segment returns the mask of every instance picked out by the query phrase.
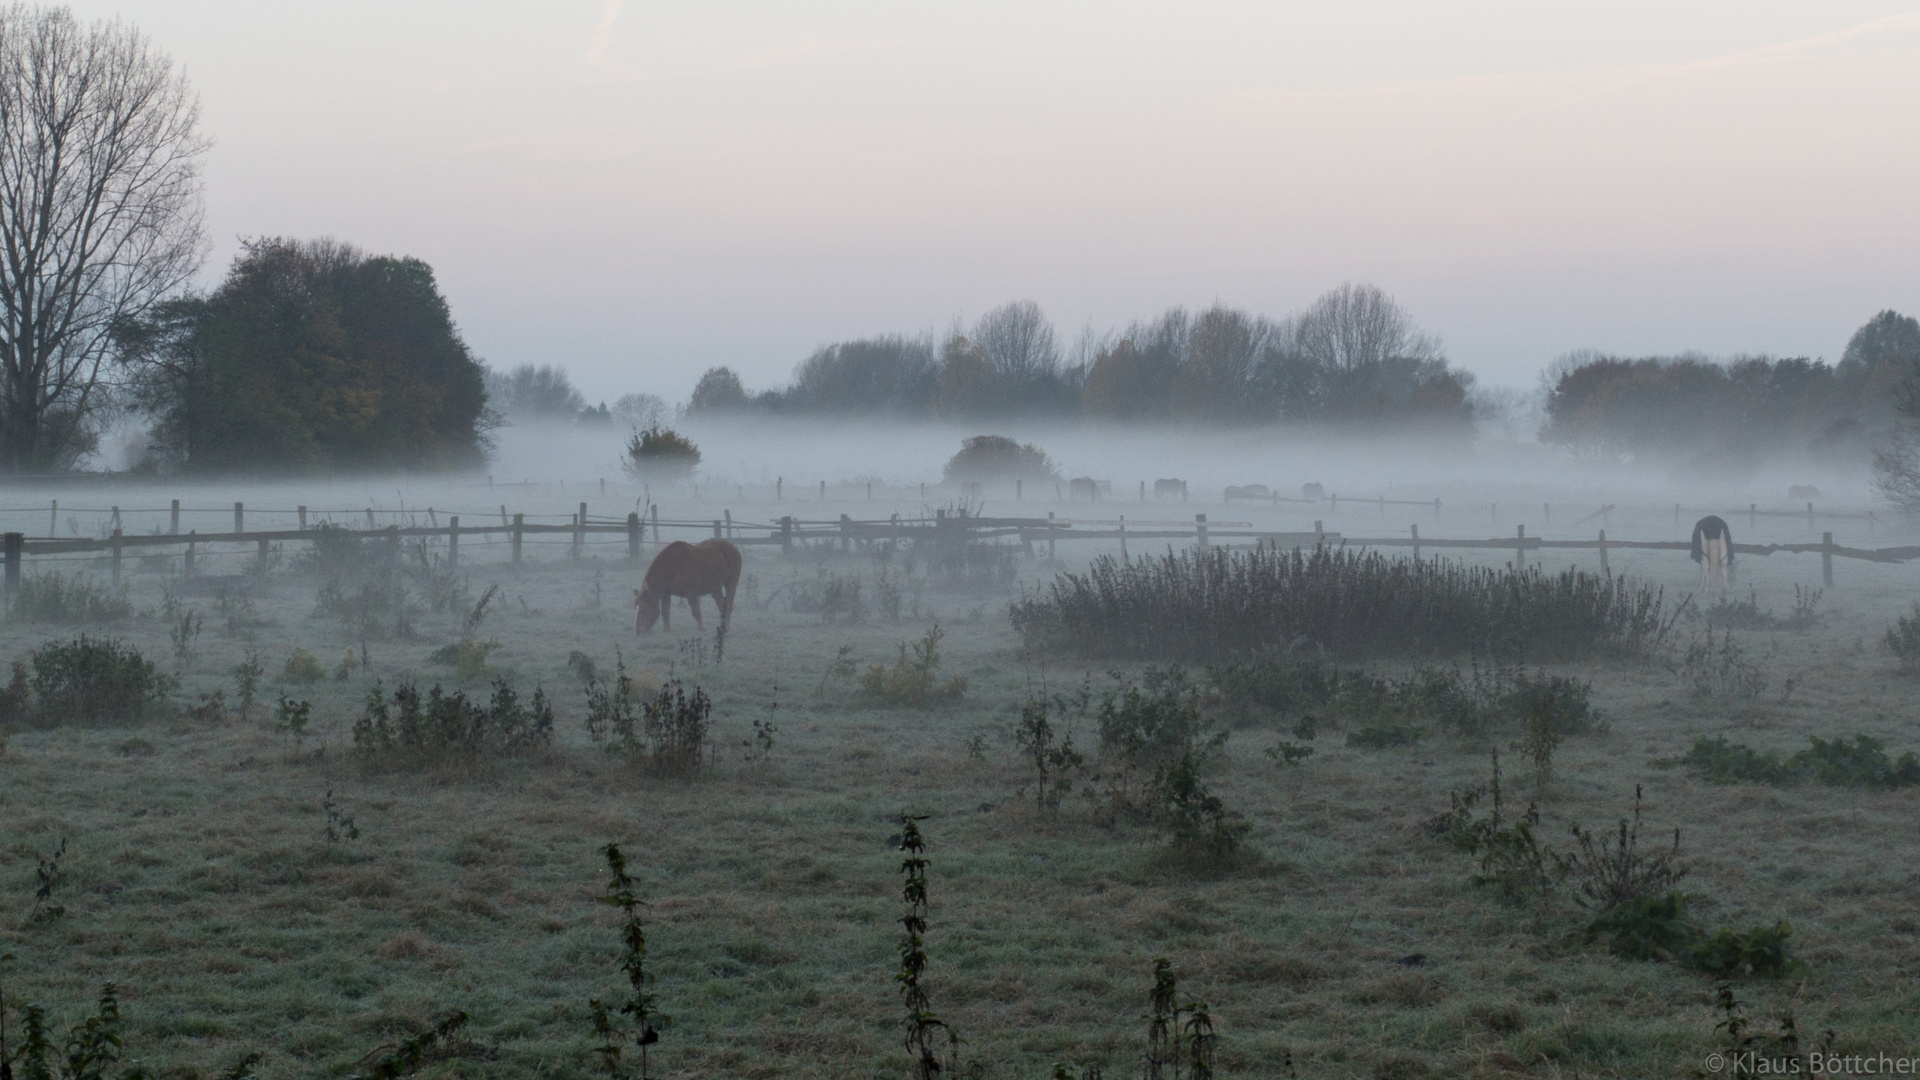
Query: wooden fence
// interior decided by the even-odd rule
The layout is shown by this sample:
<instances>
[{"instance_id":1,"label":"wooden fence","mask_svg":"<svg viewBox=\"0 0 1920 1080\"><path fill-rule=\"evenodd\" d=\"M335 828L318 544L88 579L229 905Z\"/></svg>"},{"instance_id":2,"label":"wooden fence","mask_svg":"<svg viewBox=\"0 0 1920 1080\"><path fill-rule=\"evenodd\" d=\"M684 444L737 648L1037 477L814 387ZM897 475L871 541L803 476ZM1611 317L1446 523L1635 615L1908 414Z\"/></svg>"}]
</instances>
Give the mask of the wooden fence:
<instances>
[{"instance_id":1,"label":"wooden fence","mask_svg":"<svg viewBox=\"0 0 1920 1080\"><path fill-rule=\"evenodd\" d=\"M931 518L856 520L845 514L834 520L802 520L788 515L771 522L736 521L728 510L715 519L662 521L655 504L647 517L632 512L623 520L589 518L584 502L569 523L527 522L525 514L501 511L502 525L464 525L453 515L446 524L373 526L361 530L328 523L308 528L304 506L297 529L246 530L244 506L235 503L235 530L221 533L178 532L178 503L172 533L127 534L117 525L105 538L30 538L19 532L4 533L5 594L10 600L17 592L27 556L107 555L115 586L119 585L124 554L159 549L181 549L183 574L193 575L197 557L213 545L255 545L260 566L268 565L274 543L322 544L343 539L383 540L397 548L407 539L443 541L446 564L458 566L462 538L506 538L512 563L522 563L529 536L561 536L570 541L571 558L581 558L592 536L623 536L628 560L637 564L647 543L662 544L666 529L685 537L725 537L742 546L778 546L784 551L825 543L849 551L878 542L920 541L953 551L974 542L1017 539L1026 555L1035 555L1035 544L1045 542L1050 559L1061 541L1117 540L1125 557L1131 542L1171 540L1207 547L1238 541L1284 549L1334 544L1356 547L1408 547L1416 558L1429 549L1513 550L1517 563L1545 550L1596 550L1605 573L1610 550L1690 550L1689 542L1609 539L1602 528L1594 540L1553 540L1527 535L1523 524L1512 537L1477 539L1422 537L1416 524L1407 536L1362 538L1327 531L1318 519L1311 532L1257 529L1247 522L1210 521L1204 512L1187 521L1141 521L1031 517L986 517L938 512ZM1838 546L1828 531L1819 543L1735 544L1736 554L1766 556L1778 552L1821 554L1824 584L1832 586L1834 558L1897 563L1920 557L1920 546L1868 549Z\"/></svg>"}]
</instances>

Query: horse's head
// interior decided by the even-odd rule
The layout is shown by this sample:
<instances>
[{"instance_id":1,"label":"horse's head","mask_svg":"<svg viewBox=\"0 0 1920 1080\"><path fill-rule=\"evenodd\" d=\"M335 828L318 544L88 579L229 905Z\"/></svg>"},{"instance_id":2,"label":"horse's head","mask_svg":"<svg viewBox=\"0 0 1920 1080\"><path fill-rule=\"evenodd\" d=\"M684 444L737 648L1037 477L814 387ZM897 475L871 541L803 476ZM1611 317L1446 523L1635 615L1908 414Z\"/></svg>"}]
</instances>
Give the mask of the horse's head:
<instances>
[{"instance_id":1,"label":"horse's head","mask_svg":"<svg viewBox=\"0 0 1920 1080\"><path fill-rule=\"evenodd\" d=\"M649 586L643 584L642 588L634 591L634 601L637 609L636 618L636 633L645 633L650 631L661 614L661 599L654 596Z\"/></svg>"}]
</instances>

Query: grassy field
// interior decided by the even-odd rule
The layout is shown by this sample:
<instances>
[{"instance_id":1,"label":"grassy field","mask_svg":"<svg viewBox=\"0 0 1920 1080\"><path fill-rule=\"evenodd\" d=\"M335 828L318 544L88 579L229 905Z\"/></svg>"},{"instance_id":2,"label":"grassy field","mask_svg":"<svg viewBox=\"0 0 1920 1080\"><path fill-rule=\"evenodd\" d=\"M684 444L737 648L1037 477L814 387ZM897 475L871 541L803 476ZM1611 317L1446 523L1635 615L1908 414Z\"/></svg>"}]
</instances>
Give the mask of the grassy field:
<instances>
[{"instance_id":1,"label":"grassy field","mask_svg":"<svg viewBox=\"0 0 1920 1080\"><path fill-rule=\"evenodd\" d=\"M1691 1075L1725 1040L1710 978L1676 964L1620 960L1580 936L1586 917L1566 899L1511 907L1468 881L1479 866L1420 827L1459 789L1487 778L1491 750L1509 755L1509 789L1534 797L1504 733L1364 751L1327 728L1304 764L1285 768L1263 752L1290 735L1281 723L1238 720L1206 780L1250 825L1251 861L1219 875L1182 870L1162 857L1166 834L1148 824L1106 824L1078 792L1044 812L1011 733L1030 695L1119 685L1107 665L1024 655L1005 614L1016 584L926 582L894 563L901 614L888 619L868 556L750 550L737 624L720 650L677 609L673 631L635 638L627 597L639 574L612 560L477 566L439 614L415 585L400 637L390 616L365 627L320 610L326 573L291 565L261 578L187 584L167 573L129 573L132 616L98 626L9 621L2 632L11 659L83 630L124 640L181 680L169 718L11 729L0 762L0 935L8 1009L37 1000L64 1031L108 980L119 985L129 1055L166 1076L213 1076L256 1049L264 1076L349 1075L369 1052L422 1031L455 1007L473 1015L458 1056L432 1059L421 1076L585 1076L595 1072L587 1000L621 993L619 912L596 902L606 883L600 845L619 842L641 887L658 1008L673 1018L651 1056L655 1076L901 1077L908 1069L898 996L901 812L925 814L931 896L926 990L981 1076L1045 1078L1057 1063L1128 1077L1141 1071L1155 958L1171 958L1185 999L1206 1000L1219 1030L1218 1075L1332 1077ZM1682 618L1662 659L1553 669L1591 680L1605 730L1564 742L1538 801L1542 842L1563 848L1570 822L1611 830L1644 784L1649 833L1680 827L1696 916L1709 927L1792 923L1796 973L1734 983L1757 1030L1791 1012L1809 1047L1829 1028L1845 1052L1920 1053L1912 836L1920 790L1710 784L1669 763L1706 735L1791 754L1812 736L1875 736L1895 754L1920 747L1914 685L1878 643L1920 585L1913 568L1847 563L1807 629L1733 632L1745 689L1700 691L1680 660L1699 623ZM495 678L551 698L558 718L551 751L470 768L372 772L348 753L368 689L409 680L484 696ZM645 686L674 675L715 701L708 761L694 778L660 777L606 755L588 739L576 650L607 675L620 658ZM886 663L938 621L942 678L966 677L964 697L915 710L872 706L837 660ZM1818 561L1746 559L1739 593L1784 616ZM501 645L467 678L432 655L459 638L473 598L501 586L473 638ZM808 611L826 574L860 578L864 617ZM266 671L257 715L234 716L234 670L252 649ZM1688 592L1693 565L1665 553L1614 566ZM279 693L312 702L311 727L298 742L272 719ZM295 648L310 650L327 674L313 685L277 681ZM38 902L36 868L66 840L61 880ZM1075 742L1097 760L1096 720L1074 717ZM1066 567L1022 562L1010 567L1030 584ZM181 651L174 640L187 612L205 620ZM220 689L228 715L189 711ZM754 721L774 725L770 748L755 740Z\"/></svg>"}]
</instances>

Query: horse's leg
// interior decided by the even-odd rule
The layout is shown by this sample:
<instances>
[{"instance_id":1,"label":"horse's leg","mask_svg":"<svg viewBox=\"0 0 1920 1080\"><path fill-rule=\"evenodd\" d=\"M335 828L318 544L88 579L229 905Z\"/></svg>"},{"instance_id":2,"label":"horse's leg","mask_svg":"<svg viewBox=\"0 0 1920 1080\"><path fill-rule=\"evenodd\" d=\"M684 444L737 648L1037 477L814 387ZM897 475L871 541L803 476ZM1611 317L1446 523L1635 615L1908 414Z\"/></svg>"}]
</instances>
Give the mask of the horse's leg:
<instances>
[{"instance_id":1,"label":"horse's leg","mask_svg":"<svg viewBox=\"0 0 1920 1080\"><path fill-rule=\"evenodd\" d=\"M671 623L670 619L672 594L666 594L660 599L658 609L662 623L663 632L671 633Z\"/></svg>"},{"instance_id":2,"label":"horse's leg","mask_svg":"<svg viewBox=\"0 0 1920 1080\"><path fill-rule=\"evenodd\" d=\"M700 605L700 594L694 593L687 597L696 626L702 633L704 630Z\"/></svg>"}]
</instances>

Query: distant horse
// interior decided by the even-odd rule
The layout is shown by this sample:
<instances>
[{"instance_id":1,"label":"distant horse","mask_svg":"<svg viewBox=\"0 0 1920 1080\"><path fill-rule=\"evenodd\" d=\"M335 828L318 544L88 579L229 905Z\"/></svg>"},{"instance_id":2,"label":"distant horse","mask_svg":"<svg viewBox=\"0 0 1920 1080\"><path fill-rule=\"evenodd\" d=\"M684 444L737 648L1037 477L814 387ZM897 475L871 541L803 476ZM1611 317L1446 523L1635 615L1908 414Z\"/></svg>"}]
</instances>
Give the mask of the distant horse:
<instances>
[{"instance_id":1,"label":"distant horse","mask_svg":"<svg viewBox=\"0 0 1920 1080\"><path fill-rule=\"evenodd\" d=\"M656 556L647 570L642 587L633 593L636 606L636 633L649 632L657 618L670 631L670 608L672 597L686 597L697 627L704 632L699 597L711 594L719 608L722 630L728 629L742 567L742 557L737 547L724 539L707 539L696 545L679 540L666 545Z\"/></svg>"},{"instance_id":2,"label":"distant horse","mask_svg":"<svg viewBox=\"0 0 1920 1080\"><path fill-rule=\"evenodd\" d=\"M1156 479L1154 483L1154 498L1159 499L1165 498L1169 499L1176 498L1184 502L1187 497L1187 485L1185 481L1180 479Z\"/></svg>"},{"instance_id":3,"label":"distant horse","mask_svg":"<svg viewBox=\"0 0 1920 1080\"><path fill-rule=\"evenodd\" d=\"M1732 583L1734 555L1730 529L1726 522L1718 516L1710 515L1699 520L1694 527L1691 542L1691 559L1702 566L1703 585L1710 587L1724 587Z\"/></svg>"},{"instance_id":4,"label":"distant horse","mask_svg":"<svg viewBox=\"0 0 1920 1080\"><path fill-rule=\"evenodd\" d=\"M1811 500L1820 498L1821 494L1817 487L1809 485L1796 485L1789 488L1789 497L1796 500Z\"/></svg>"},{"instance_id":5,"label":"distant horse","mask_svg":"<svg viewBox=\"0 0 1920 1080\"><path fill-rule=\"evenodd\" d=\"M1302 485L1302 498L1308 501L1316 501L1326 498L1325 488L1317 482L1310 482Z\"/></svg>"},{"instance_id":6,"label":"distant horse","mask_svg":"<svg viewBox=\"0 0 1920 1080\"><path fill-rule=\"evenodd\" d=\"M1091 503L1097 501L1098 493L1098 484L1090 477L1072 478L1069 482L1069 496L1071 501L1077 501L1083 498Z\"/></svg>"}]
</instances>

